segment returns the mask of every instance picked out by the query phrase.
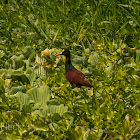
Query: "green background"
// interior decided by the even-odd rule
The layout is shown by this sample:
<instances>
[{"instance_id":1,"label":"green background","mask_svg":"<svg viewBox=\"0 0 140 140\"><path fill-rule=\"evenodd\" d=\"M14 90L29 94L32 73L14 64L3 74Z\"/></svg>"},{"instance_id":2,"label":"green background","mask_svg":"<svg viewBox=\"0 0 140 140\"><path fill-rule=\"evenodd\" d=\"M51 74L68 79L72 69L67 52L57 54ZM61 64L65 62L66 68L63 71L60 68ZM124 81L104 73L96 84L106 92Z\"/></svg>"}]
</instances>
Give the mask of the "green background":
<instances>
[{"instance_id":1,"label":"green background","mask_svg":"<svg viewBox=\"0 0 140 140\"><path fill-rule=\"evenodd\" d=\"M0 3L0 139L12 140L25 139L38 140L42 139L59 140L98 140L137 140L140 136L140 12L140 2L136 0L55 0L1 0ZM84 73L87 78L95 88L89 88L85 87L79 88L74 88L66 81L65 77L64 58L54 56L58 53L65 48L70 49L72 63L77 69Z\"/></svg>"}]
</instances>

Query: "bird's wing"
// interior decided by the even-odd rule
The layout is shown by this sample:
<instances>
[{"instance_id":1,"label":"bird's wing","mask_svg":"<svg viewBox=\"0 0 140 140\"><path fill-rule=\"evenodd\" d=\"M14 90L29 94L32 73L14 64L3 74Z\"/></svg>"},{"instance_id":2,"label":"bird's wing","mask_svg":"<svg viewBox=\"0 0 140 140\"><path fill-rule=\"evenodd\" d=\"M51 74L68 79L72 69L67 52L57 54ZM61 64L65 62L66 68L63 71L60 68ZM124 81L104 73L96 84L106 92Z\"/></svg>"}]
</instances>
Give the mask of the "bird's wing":
<instances>
[{"instance_id":1,"label":"bird's wing","mask_svg":"<svg viewBox=\"0 0 140 140\"><path fill-rule=\"evenodd\" d=\"M76 86L85 86L92 87L91 83L90 83L83 73L77 70L78 69L74 69L69 71L66 73L66 79L71 83Z\"/></svg>"}]
</instances>

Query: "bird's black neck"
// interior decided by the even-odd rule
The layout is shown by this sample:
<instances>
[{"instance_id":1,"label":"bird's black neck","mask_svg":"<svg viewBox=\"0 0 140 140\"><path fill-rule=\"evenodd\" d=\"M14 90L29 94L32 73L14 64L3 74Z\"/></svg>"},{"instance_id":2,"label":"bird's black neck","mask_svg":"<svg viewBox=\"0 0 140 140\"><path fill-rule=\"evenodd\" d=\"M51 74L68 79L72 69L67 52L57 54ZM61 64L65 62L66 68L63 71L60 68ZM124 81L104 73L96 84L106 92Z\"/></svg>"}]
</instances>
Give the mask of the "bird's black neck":
<instances>
[{"instance_id":1,"label":"bird's black neck","mask_svg":"<svg viewBox=\"0 0 140 140\"><path fill-rule=\"evenodd\" d=\"M70 56L66 56L65 68L65 72L70 71L68 70L76 69L72 64L70 58Z\"/></svg>"},{"instance_id":2,"label":"bird's black neck","mask_svg":"<svg viewBox=\"0 0 140 140\"><path fill-rule=\"evenodd\" d=\"M66 56L66 63L72 64L71 63L71 61L70 56Z\"/></svg>"}]
</instances>

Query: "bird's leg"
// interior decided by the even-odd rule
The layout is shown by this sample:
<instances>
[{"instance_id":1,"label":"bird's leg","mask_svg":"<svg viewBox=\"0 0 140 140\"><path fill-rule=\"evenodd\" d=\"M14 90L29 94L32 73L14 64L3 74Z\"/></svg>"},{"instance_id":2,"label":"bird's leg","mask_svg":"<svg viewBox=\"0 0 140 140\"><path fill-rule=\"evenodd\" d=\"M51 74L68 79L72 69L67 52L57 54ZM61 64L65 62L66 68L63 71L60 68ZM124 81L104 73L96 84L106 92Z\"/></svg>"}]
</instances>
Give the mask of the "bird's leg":
<instances>
[{"instance_id":1,"label":"bird's leg","mask_svg":"<svg viewBox=\"0 0 140 140\"><path fill-rule=\"evenodd\" d=\"M78 92L78 88L76 87L77 92Z\"/></svg>"},{"instance_id":2,"label":"bird's leg","mask_svg":"<svg viewBox=\"0 0 140 140\"><path fill-rule=\"evenodd\" d=\"M76 92L75 91L75 87L72 83L71 85L70 90L71 95L70 93L71 97L71 100L74 101L75 99Z\"/></svg>"},{"instance_id":3,"label":"bird's leg","mask_svg":"<svg viewBox=\"0 0 140 140\"><path fill-rule=\"evenodd\" d=\"M89 114L91 114L92 101L89 95L88 90L87 88L87 90L83 89L82 88L83 93L82 91L83 94L82 94L84 102L84 106L85 106L87 111L88 111Z\"/></svg>"},{"instance_id":4,"label":"bird's leg","mask_svg":"<svg viewBox=\"0 0 140 140\"><path fill-rule=\"evenodd\" d=\"M83 93L82 91L83 95L83 98L86 104L87 102L87 104L91 103L92 99L93 93L94 92L92 88L90 90L86 89L88 90L82 89Z\"/></svg>"},{"instance_id":5,"label":"bird's leg","mask_svg":"<svg viewBox=\"0 0 140 140\"><path fill-rule=\"evenodd\" d=\"M88 94L87 90L86 92L83 88L81 88L83 92L82 91L84 99L88 99L89 98Z\"/></svg>"}]
</instances>

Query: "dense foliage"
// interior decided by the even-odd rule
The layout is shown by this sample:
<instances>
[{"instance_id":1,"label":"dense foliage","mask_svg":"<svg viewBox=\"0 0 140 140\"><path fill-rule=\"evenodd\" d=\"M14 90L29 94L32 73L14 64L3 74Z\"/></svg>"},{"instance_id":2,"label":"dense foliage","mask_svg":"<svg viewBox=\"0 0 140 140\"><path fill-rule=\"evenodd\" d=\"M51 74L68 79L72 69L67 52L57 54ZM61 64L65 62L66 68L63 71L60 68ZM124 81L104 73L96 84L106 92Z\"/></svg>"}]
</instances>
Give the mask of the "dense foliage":
<instances>
[{"instance_id":1,"label":"dense foliage","mask_svg":"<svg viewBox=\"0 0 140 140\"><path fill-rule=\"evenodd\" d=\"M139 0L120 0L116 1L102 0L65 0L61 1L55 0L1 0L0 3L0 139L29 139L34 140L45 139L56 140L54 139L85 140L92 140L103 139L112 140L117 139L121 140L128 139L137 140L140 136L140 12L140 4ZM65 73L64 64L65 58L58 56L57 58L55 54L60 52L63 48L68 48L71 52L71 57L73 65L79 70L83 72L95 88L74 88L66 81L64 73Z\"/></svg>"}]
</instances>

